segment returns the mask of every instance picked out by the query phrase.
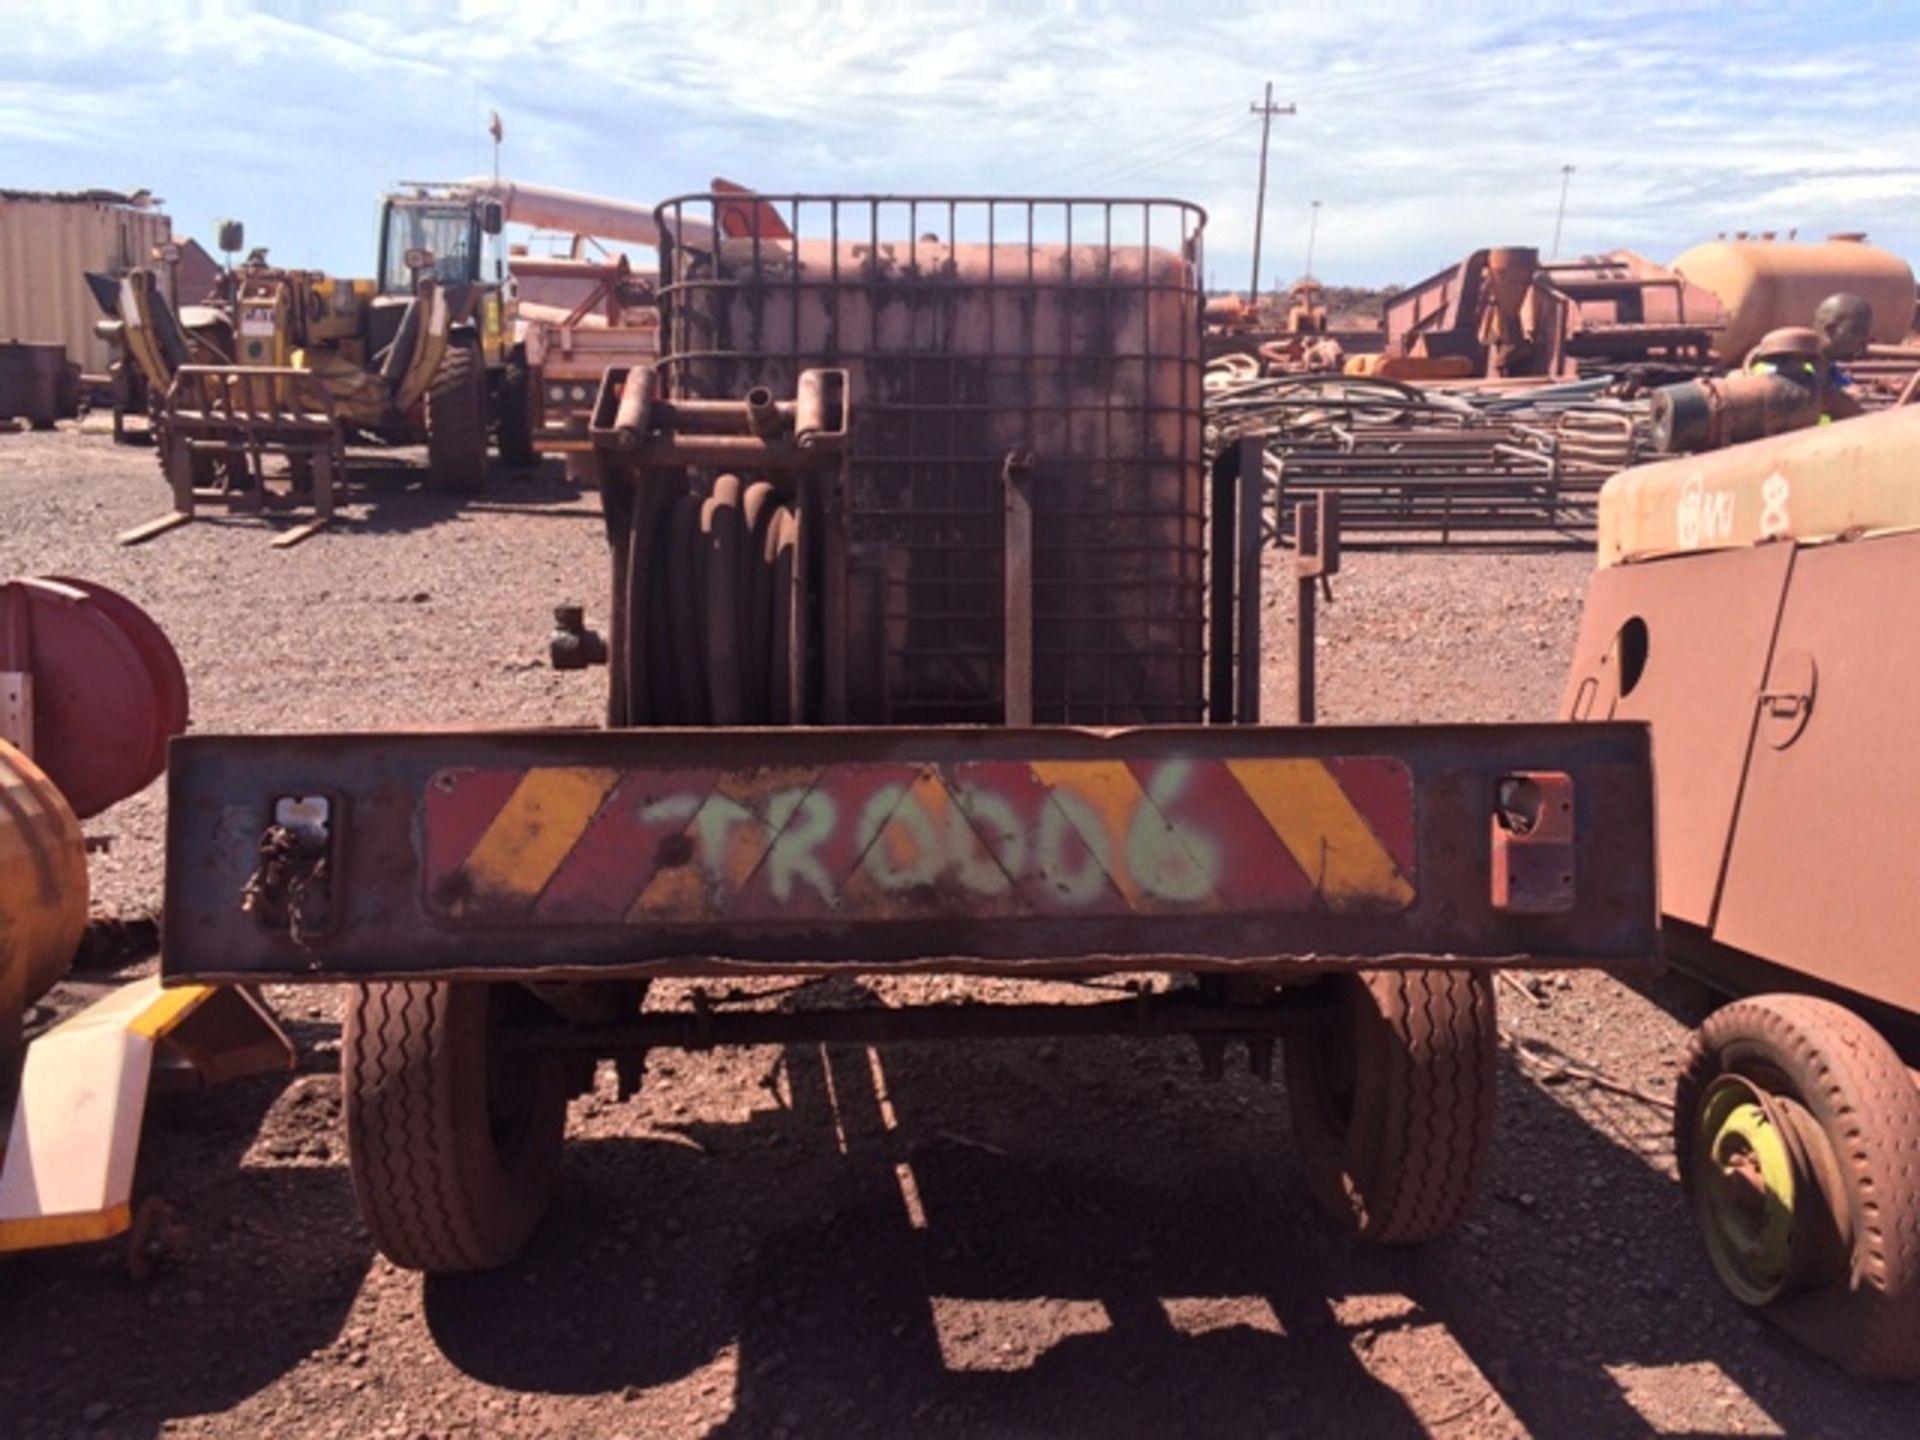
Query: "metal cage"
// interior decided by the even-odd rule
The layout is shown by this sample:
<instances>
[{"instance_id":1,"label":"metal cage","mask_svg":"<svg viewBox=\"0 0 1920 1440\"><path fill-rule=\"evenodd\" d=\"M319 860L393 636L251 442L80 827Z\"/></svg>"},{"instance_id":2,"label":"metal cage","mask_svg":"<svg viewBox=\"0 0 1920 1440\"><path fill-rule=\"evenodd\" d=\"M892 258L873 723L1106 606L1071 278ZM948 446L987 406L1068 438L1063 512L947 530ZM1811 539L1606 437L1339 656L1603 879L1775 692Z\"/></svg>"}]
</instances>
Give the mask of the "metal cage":
<instances>
[{"instance_id":1,"label":"metal cage","mask_svg":"<svg viewBox=\"0 0 1920 1440\"><path fill-rule=\"evenodd\" d=\"M862 722L991 723L1019 715L1054 723L1107 724L1196 721L1204 714L1205 534L1201 343L1203 211L1182 201L983 197L753 196L716 194L675 198L660 206L663 397L735 400L759 385L788 395L804 369L833 366L848 371L853 422L844 501L850 604L845 642L851 719ZM1029 608L1030 655L1007 665L1022 628Z\"/></svg>"}]
</instances>

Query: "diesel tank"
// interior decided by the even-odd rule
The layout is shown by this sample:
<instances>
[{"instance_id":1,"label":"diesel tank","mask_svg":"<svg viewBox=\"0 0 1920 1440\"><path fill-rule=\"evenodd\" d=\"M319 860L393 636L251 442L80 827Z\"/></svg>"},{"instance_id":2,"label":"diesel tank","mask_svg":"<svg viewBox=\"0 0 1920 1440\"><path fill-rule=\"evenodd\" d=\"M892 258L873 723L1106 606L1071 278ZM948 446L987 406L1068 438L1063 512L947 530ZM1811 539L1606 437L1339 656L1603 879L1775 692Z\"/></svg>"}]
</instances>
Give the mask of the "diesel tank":
<instances>
[{"instance_id":1,"label":"diesel tank","mask_svg":"<svg viewBox=\"0 0 1920 1440\"><path fill-rule=\"evenodd\" d=\"M1891 344L1902 341L1913 326L1916 295L1914 274L1907 263L1891 253L1850 235L1811 244L1758 240L1715 241L1693 247L1674 260L1672 268L1686 280L1712 293L1725 313L1725 325L1713 342L1713 357L1724 365L1737 366L1763 335L1776 328L1809 325L1820 301L1838 292L1854 293L1868 302L1873 311L1872 343Z\"/></svg>"}]
</instances>

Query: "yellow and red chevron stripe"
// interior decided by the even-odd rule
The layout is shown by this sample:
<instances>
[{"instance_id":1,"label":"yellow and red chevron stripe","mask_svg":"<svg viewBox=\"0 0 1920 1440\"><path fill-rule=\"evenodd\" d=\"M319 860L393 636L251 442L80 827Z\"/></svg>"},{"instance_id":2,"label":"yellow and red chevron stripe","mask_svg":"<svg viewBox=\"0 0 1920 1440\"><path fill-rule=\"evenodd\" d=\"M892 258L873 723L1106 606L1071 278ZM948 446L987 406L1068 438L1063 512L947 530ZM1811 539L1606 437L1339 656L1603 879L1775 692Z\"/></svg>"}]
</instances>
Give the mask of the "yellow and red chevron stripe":
<instances>
[{"instance_id":1,"label":"yellow and red chevron stripe","mask_svg":"<svg viewBox=\"0 0 1920 1440\"><path fill-rule=\"evenodd\" d=\"M565 925L993 917L1267 913L1312 910L1377 914L1405 910L1417 893L1413 780L1404 762L1387 756L1330 758L1205 758L1004 760L734 768L460 768L436 773L422 798L424 871L429 907L451 920Z\"/></svg>"}]
</instances>

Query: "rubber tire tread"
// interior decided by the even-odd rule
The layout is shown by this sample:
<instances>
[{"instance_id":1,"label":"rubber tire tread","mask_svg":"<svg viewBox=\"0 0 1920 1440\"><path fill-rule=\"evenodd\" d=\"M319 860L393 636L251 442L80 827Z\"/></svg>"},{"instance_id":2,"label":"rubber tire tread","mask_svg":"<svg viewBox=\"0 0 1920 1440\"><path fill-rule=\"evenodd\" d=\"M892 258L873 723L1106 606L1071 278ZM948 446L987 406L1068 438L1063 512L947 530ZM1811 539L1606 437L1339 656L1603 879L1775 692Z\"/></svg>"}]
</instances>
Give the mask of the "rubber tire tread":
<instances>
[{"instance_id":1,"label":"rubber tire tread","mask_svg":"<svg viewBox=\"0 0 1920 1440\"><path fill-rule=\"evenodd\" d=\"M614 561L615 644L620 654L611 677L609 714L629 725L779 724L792 709L792 692L804 686L806 675L790 673L796 656L804 662L807 618L804 543L797 514L765 481L743 486L733 475L722 475L706 498L692 492L664 499L658 506L635 497L605 501ZM626 536L624 553L615 532Z\"/></svg>"},{"instance_id":2,"label":"rubber tire tread","mask_svg":"<svg viewBox=\"0 0 1920 1440\"><path fill-rule=\"evenodd\" d=\"M1295 1139L1317 1200L1342 1228L1357 1239L1385 1245L1432 1241L1456 1230L1469 1215L1483 1182L1496 1121L1498 1031L1492 977L1482 972L1436 969L1368 972L1331 978L1342 993L1339 1020L1326 1031L1306 1031L1289 1041L1283 1053ZM1354 1086L1352 1109L1343 1133L1329 1122L1321 1093L1334 1045L1351 1045Z\"/></svg>"},{"instance_id":3,"label":"rubber tire tread","mask_svg":"<svg viewBox=\"0 0 1920 1440\"><path fill-rule=\"evenodd\" d=\"M1920 1086L1891 1045L1865 1020L1839 1004L1810 996L1771 994L1742 998L1713 1013L1695 1033L1676 1084L1675 1143L1683 1184L1692 1194L1692 1126L1706 1087L1721 1073L1739 1073L1776 1090L1781 1077L1816 1119L1833 1147L1846 1188L1854 1238L1850 1280L1816 1291L1784 1296L1758 1311L1798 1341L1863 1378L1920 1379Z\"/></svg>"},{"instance_id":4,"label":"rubber tire tread","mask_svg":"<svg viewBox=\"0 0 1920 1440\"><path fill-rule=\"evenodd\" d=\"M367 983L353 991L343 1029L342 1082L351 1174L360 1209L377 1248L397 1265L436 1274L491 1269L515 1259L544 1215L557 1183L566 1116L565 1072L551 1062L538 1067L533 1113L514 1152L502 1155L492 1133L487 1101L489 988L481 982Z\"/></svg>"},{"instance_id":5,"label":"rubber tire tread","mask_svg":"<svg viewBox=\"0 0 1920 1440\"><path fill-rule=\"evenodd\" d=\"M720 475L700 511L701 548L705 610L702 663L706 679L710 724L734 727L748 722L745 700L746 682L742 657L747 648L743 617L749 581L745 561L745 532L741 509L741 485L736 475Z\"/></svg>"},{"instance_id":6,"label":"rubber tire tread","mask_svg":"<svg viewBox=\"0 0 1920 1440\"><path fill-rule=\"evenodd\" d=\"M487 465L487 424L484 375L476 346L459 341L451 342L424 400L430 487L442 493L471 493L483 487Z\"/></svg>"},{"instance_id":7,"label":"rubber tire tread","mask_svg":"<svg viewBox=\"0 0 1920 1440\"><path fill-rule=\"evenodd\" d=\"M531 468L538 463L539 457L534 444L532 417L532 376L523 359L510 359L504 367L500 379L496 404L496 446L503 464L516 469Z\"/></svg>"},{"instance_id":8,"label":"rubber tire tread","mask_svg":"<svg viewBox=\"0 0 1920 1440\"><path fill-rule=\"evenodd\" d=\"M765 724L770 718L772 683L770 672L773 637L772 571L766 559L768 530L780 507L773 485L761 480L746 487L743 499L743 525L745 529L744 567L748 574L743 625L745 651L742 662L746 677L744 702L752 723Z\"/></svg>"}]
</instances>

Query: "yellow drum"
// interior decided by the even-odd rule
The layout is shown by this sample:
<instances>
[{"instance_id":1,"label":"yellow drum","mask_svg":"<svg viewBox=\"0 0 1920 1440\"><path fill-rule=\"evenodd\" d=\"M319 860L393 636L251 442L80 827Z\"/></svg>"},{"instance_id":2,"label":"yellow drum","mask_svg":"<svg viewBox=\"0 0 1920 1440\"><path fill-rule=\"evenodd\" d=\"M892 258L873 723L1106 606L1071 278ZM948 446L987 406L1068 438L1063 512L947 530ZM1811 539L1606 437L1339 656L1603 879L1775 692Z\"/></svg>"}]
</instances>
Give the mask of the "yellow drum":
<instances>
[{"instance_id":1,"label":"yellow drum","mask_svg":"<svg viewBox=\"0 0 1920 1440\"><path fill-rule=\"evenodd\" d=\"M25 1007L47 992L65 973L79 945L87 921L89 889L84 844L78 820L59 790L31 760L10 744L0 740L0 1005Z\"/></svg>"}]
</instances>

